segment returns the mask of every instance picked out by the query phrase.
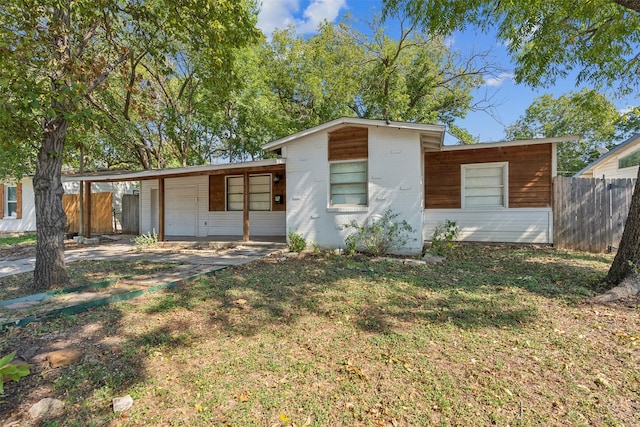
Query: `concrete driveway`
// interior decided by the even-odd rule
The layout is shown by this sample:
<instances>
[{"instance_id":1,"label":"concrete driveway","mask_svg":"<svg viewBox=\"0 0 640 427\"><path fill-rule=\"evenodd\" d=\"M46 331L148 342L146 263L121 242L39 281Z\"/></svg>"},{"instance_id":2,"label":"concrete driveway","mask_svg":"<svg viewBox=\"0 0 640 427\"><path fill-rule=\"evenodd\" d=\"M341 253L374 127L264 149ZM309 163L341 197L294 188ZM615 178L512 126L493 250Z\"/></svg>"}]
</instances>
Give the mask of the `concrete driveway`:
<instances>
[{"instance_id":1,"label":"concrete driveway","mask_svg":"<svg viewBox=\"0 0 640 427\"><path fill-rule=\"evenodd\" d=\"M265 257L272 253L286 248L286 244L265 242L234 242L229 244L233 247L228 249L214 250L186 249L180 250L167 246L150 250L138 251L132 243L119 241L119 242L103 244L65 251L65 262L69 263L84 259L99 260L111 259L122 260L141 260L201 265L241 265ZM21 273L33 271L35 267L35 257L28 257L23 259L9 260L0 259L0 278Z\"/></svg>"}]
</instances>

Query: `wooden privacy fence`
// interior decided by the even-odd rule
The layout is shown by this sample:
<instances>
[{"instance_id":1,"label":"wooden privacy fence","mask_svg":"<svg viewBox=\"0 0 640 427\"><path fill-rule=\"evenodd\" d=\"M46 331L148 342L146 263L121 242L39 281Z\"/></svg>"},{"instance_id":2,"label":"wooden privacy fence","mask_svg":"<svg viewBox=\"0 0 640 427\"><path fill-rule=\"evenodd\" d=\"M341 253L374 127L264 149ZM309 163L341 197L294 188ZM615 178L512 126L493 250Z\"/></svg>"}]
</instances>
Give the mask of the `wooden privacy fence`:
<instances>
[{"instance_id":1,"label":"wooden privacy fence","mask_svg":"<svg viewBox=\"0 0 640 427\"><path fill-rule=\"evenodd\" d=\"M113 215L112 192L91 193L91 233L113 233ZM76 233L79 232L79 194L63 194L63 208L67 216L68 232Z\"/></svg>"},{"instance_id":2,"label":"wooden privacy fence","mask_svg":"<svg viewBox=\"0 0 640 427\"><path fill-rule=\"evenodd\" d=\"M133 234L137 235L139 232L139 195L124 194L122 198L122 219L121 223L122 227L122 233L127 234Z\"/></svg>"},{"instance_id":3,"label":"wooden privacy fence","mask_svg":"<svg viewBox=\"0 0 640 427\"><path fill-rule=\"evenodd\" d=\"M629 209L635 183L635 179L611 179L560 177L554 177L554 246L558 248L585 251L598 253L616 251L622 236Z\"/></svg>"}]
</instances>

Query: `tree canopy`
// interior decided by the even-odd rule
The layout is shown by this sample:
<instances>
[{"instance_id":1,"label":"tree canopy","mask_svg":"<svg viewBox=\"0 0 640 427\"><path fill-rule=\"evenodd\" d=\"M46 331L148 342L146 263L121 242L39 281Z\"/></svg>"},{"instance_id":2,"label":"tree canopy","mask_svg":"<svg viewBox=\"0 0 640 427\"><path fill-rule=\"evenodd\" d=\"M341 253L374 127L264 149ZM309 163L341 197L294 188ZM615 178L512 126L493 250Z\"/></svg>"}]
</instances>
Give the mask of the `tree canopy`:
<instances>
[{"instance_id":1,"label":"tree canopy","mask_svg":"<svg viewBox=\"0 0 640 427\"><path fill-rule=\"evenodd\" d=\"M571 135L578 136L577 140L559 143L557 151L559 175L572 176L601 155L596 148L613 148L618 135L618 124L622 122L625 115L619 112L611 100L601 93L594 90L584 89L578 92L572 92L555 97L548 94L536 98L526 111L524 115L506 128L506 139L528 139L538 137L558 137Z\"/></svg>"},{"instance_id":2,"label":"tree canopy","mask_svg":"<svg viewBox=\"0 0 640 427\"><path fill-rule=\"evenodd\" d=\"M159 92L161 78L151 79L153 69L160 76L174 76L179 63L170 61L183 51L193 55L188 59L202 65L197 68L201 79L213 79L225 75L231 69L236 49L258 38L260 32L255 28L256 8L251 0L187 0L179 3L163 0L132 2L121 0L51 0L46 2L31 0L14 0L0 9L0 94L4 102L0 106L0 148L3 152L0 173L19 175L35 164L34 187L36 211L37 242L34 287L40 289L67 281L63 250L63 234L66 228L66 217L62 208L61 168L65 152L84 142L80 135L95 128L96 123L109 121L124 122L114 113L117 103L105 104L105 94L112 94L111 100L120 100L120 116L126 116L127 109L136 110L134 95L138 92L150 93L152 88ZM128 64L130 80L113 78ZM145 74L137 66L141 66L149 74ZM141 107L136 113L143 115Z\"/></svg>"}]
</instances>

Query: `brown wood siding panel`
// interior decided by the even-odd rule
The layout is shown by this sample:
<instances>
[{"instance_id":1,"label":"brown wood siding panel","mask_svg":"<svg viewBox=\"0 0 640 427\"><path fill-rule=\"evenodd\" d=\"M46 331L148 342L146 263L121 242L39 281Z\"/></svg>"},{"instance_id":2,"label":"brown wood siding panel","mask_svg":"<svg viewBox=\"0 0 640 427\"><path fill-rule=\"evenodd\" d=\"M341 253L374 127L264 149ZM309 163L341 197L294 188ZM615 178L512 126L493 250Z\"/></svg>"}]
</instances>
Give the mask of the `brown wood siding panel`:
<instances>
[{"instance_id":1,"label":"brown wood siding panel","mask_svg":"<svg viewBox=\"0 0 640 427\"><path fill-rule=\"evenodd\" d=\"M286 211L286 175L282 172L274 172L273 176L279 175L281 179L277 182L272 182L272 211ZM276 194L281 196L281 203L276 203L275 198Z\"/></svg>"},{"instance_id":2,"label":"brown wood siding panel","mask_svg":"<svg viewBox=\"0 0 640 427\"><path fill-rule=\"evenodd\" d=\"M509 162L509 207L515 208L536 207L551 207L552 181L552 144L539 144L520 146L492 148L480 148L476 150L465 150L442 152L425 152L425 207L430 209L461 208L461 181L460 170L462 164L469 164L495 162Z\"/></svg>"},{"instance_id":3,"label":"brown wood siding panel","mask_svg":"<svg viewBox=\"0 0 640 427\"><path fill-rule=\"evenodd\" d=\"M368 128L348 127L328 133L328 161L360 159L368 158Z\"/></svg>"},{"instance_id":4,"label":"brown wood siding panel","mask_svg":"<svg viewBox=\"0 0 640 427\"><path fill-rule=\"evenodd\" d=\"M17 199L16 218L18 219L22 219L22 183L18 183L16 193L17 191Z\"/></svg>"},{"instance_id":5,"label":"brown wood siding panel","mask_svg":"<svg viewBox=\"0 0 640 427\"><path fill-rule=\"evenodd\" d=\"M209 175L209 211L225 211L225 175Z\"/></svg>"}]
</instances>

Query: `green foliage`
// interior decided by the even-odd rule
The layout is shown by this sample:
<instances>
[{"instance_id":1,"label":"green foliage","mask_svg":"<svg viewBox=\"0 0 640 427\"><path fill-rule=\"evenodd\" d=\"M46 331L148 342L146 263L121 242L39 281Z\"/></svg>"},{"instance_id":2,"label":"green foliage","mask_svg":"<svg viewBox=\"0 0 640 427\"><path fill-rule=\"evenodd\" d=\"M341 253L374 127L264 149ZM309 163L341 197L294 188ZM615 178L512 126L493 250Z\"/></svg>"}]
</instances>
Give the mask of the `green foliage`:
<instances>
[{"instance_id":1,"label":"green foliage","mask_svg":"<svg viewBox=\"0 0 640 427\"><path fill-rule=\"evenodd\" d=\"M524 2L497 2L490 0L472 0L464 2L453 0L384 0L386 15L402 10L419 22L427 32L448 35L471 24L485 31L496 31L499 38L504 41L516 65L516 80L533 86L552 85L558 77L563 78L572 70L578 70L577 83L588 82L595 87L606 86L617 86L620 91L629 91L635 88L638 82L640 59L637 55L640 44L640 16L637 2L629 2L605 0L582 1L564 0L535 0Z\"/></svg>"},{"instance_id":2,"label":"green foliage","mask_svg":"<svg viewBox=\"0 0 640 427\"><path fill-rule=\"evenodd\" d=\"M346 225L346 228L355 230L348 235L345 241L348 252L353 253L358 251L377 256L388 254L395 250L401 250L411 240L415 240L410 237L409 233L413 232L411 225L405 220L399 222L395 219L400 215L394 212L389 208L380 218L370 220L363 224L359 224L357 221L353 220Z\"/></svg>"},{"instance_id":3,"label":"green foliage","mask_svg":"<svg viewBox=\"0 0 640 427\"><path fill-rule=\"evenodd\" d=\"M299 233L294 232L289 230L288 237L288 248L290 252L302 252L307 247L307 243L304 237Z\"/></svg>"},{"instance_id":4,"label":"green foliage","mask_svg":"<svg viewBox=\"0 0 640 427\"><path fill-rule=\"evenodd\" d=\"M458 234L459 230L456 222L447 219L435 227L431 240L431 247L429 248L429 252L434 255L443 256L447 254L453 247L453 242Z\"/></svg>"},{"instance_id":5,"label":"green foliage","mask_svg":"<svg viewBox=\"0 0 640 427\"><path fill-rule=\"evenodd\" d=\"M138 236L133 237L131 240L136 246L139 250L140 249L148 248L157 246L158 242L158 235L154 229L146 234L142 234Z\"/></svg>"},{"instance_id":6,"label":"green foliage","mask_svg":"<svg viewBox=\"0 0 640 427\"><path fill-rule=\"evenodd\" d=\"M26 376L30 374L29 365L27 364L11 364L14 358L16 353L14 352L0 358L0 395L4 395L4 382L6 378L13 381L19 381L19 379Z\"/></svg>"},{"instance_id":7,"label":"green foliage","mask_svg":"<svg viewBox=\"0 0 640 427\"><path fill-rule=\"evenodd\" d=\"M556 137L572 135L578 136L577 140L558 143L558 175L572 176L601 155L595 149L601 147L611 148L616 134L616 125L623 117L614 104L604 95L594 90L584 89L579 92L571 92L555 98L548 94L538 97L526 110L525 115L509 126L506 131L506 139L527 139L535 137Z\"/></svg>"},{"instance_id":8,"label":"green foliage","mask_svg":"<svg viewBox=\"0 0 640 427\"><path fill-rule=\"evenodd\" d=\"M492 73L496 68L481 54L465 59L451 51L442 37L432 37L407 22L407 18L398 12L389 24L399 36L389 37L390 28L383 26L378 16L371 22L366 33L358 31L348 18L338 24L325 23L319 26L317 34L310 37L298 36L293 28L274 32L271 43L263 45L260 73L270 88L267 96L273 95L272 110L289 131L298 131L343 116L352 116L364 118L453 124L455 119L464 117L471 107L471 92L482 84L482 75ZM463 129L455 128L465 141L473 140Z\"/></svg>"}]
</instances>

